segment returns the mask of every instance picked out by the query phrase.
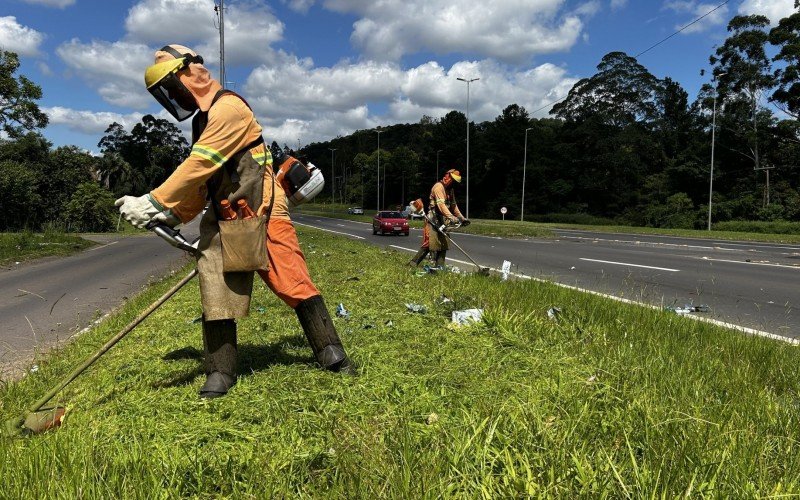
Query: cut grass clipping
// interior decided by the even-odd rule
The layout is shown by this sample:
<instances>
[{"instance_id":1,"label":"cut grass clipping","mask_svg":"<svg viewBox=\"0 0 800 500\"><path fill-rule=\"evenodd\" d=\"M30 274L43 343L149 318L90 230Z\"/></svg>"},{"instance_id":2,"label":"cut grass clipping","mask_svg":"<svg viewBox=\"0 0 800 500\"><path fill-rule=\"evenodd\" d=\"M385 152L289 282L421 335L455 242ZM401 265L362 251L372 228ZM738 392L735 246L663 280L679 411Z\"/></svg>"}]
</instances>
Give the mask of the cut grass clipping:
<instances>
[{"instance_id":1,"label":"cut grass clipping","mask_svg":"<svg viewBox=\"0 0 800 500\"><path fill-rule=\"evenodd\" d=\"M240 381L226 398L201 401L196 392L203 382L197 281L192 282L53 400L69 409L61 428L23 439L0 441L0 478L3 498L297 497L400 498L559 496L622 497L697 495L747 497L800 493L799 350L781 342L751 337L671 314L623 304L541 283L442 273L419 276L404 265L410 254L384 250L304 228L300 235L312 274L333 314L339 302L352 314L334 321L362 375L353 379L317 369L293 312L258 283L249 317L240 321ZM39 371L0 390L2 420L14 417L181 277L183 272L133 298L120 313L39 364ZM449 325L452 309L485 308L484 322L464 328ZM408 312L406 302L425 305L425 314ZM555 305L563 311L554 321L546 312Z\"/></svg>"}]
</instances>

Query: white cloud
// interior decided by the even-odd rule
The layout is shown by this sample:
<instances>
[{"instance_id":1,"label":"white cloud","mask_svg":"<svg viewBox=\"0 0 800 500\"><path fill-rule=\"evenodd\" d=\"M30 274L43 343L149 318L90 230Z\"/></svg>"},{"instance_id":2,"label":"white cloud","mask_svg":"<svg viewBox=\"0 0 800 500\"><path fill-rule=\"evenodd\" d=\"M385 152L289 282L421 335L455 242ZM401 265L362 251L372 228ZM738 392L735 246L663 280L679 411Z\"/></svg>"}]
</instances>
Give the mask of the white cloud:
<instances>
[{"instance_id":1,"label":"white cloud","mask_svg":"<svg viewBox=\"0 0 800 500\"><path fill-rule=\"evenodd\" d=\"M611 0L610 5L611 9L617 9L622 8L626 6L628 2L628 0Z\"/></svg>"},{"instance_id":2,"label":"white cloud","mask_svg":"<svg viewBox=\"0 0 800 500\"><path fill-rule=\"evenodd\" d=\"M466 99L466 86L455 78L467 75L480 80L471 84L470 119L480 121L493 119L509 104L516 103L525 107L531 112L549 104L566 94L577 79L567 77L564 69L547 63L527 70L514 71L489 59L475 62L461 61L447 69L432 61L404 71L393 63L366 62L355 64L341 64L331 68L312 68L299 63L282 65L280 70L270 67L259 67L251 73L242 92L253 107L268 139L294 144L299 139L303 142L320 141L383 124L402 122L418 122L423 115L439 118L454 109L465 111ZM546 116L547 106L536 117Z\"/></svg>"},{"instance_id":3,"label":"white cloud","mask_svg":"<svg viewBox=\"0 0 800 500\"><path fill-rule=\"evenodd\" d=\"M45 76L46 76L50 77L54 75L54 73L50 67L44 62L43 61L39 61L38 63L37 61L37 66L40 72L41 73Z\"/></svg>"},{"instance_id":4,"label":"white cloud","mask_svg":"<svg viewBox=\"0 0 800 500\"><path fill-rule=\"evenodd\" d=\"M76 38L59 46L56 51L63 61L71 68L72 72L91 86L96 88L105 101L117 105L140 109L146 108L152 104L152 98L146 90L143 78L145 68L152 63L153 50L145 45L121 41L115 42L93 41L89 43L82 43Z\"/></svg>"},{"instance_id":5,"label":"white cloud","mask_svg":"<svg viewBox=\"0 0 800 500\"><path fill-rule=\"evenodd\" d=\"M31 28L19 24L14 16L8 16L4 17L0 17L0 48L5 50L14 52L22 56L37 56L39 53L39 47L45 37L45 35Z\"/></svg>"},{"instance_id":6,"label":"white cloud","mask_svg":"<svg viewBox=\"0 0 800 500\"><path fill-rule=\"evenodd\" d=\"M98 138L113 122L121 123L128 131L137 123L141 121L143 114L137 113L122 114L110 112L97 112L82 110L77 110L56 106L58 107L43 107L42 111L48 115L50 125L63 125L72 130L88 134L98 134Z\"/></svg>"},{"instance_id":7,"label":"white cloud","mask_svg":"<svg viewBox=\"0 0 800 500\"><path fill-rule=\"evenodd\" d=\"M216 36L214 5L213 0L145 0L134 5L129 11L124 24L129 37L133 40L160 46L170 43L179 43L189 46Z\"/></svg>"},{"instance_id":8,"label":"white cloud","mask_svg":"<svg viewBox=\"0 0 800 500\"><path fill-rule=\"evenodd\" d=\"M565 0L463 0L456 3L451 0L384 0L380 2L366 2L362 0L325 0L324 7L338 12L359 15L360 19L354 23L350 41L372 59L397 60L406 54L424 51L440 54L453 53L470 53L516 63L525 62L535 55L568 50L579 39L583 26L579 13L563 13Z\"/></svg>"},{"instance_id":9,"label":"white cloud","mask_svg":"<svg viewBox=\"0 0 800 500\"><path fill-rule=\"evenodd\" d=\"M65 8L66 7L74 4L76 0L22 0L26 3L33 4L38 4L51 7Z\"/></svg>"},{"instance_id":10,"label":"white cloud","mask_svg":"<svg viewBox=\"0 0 800 500\"><path fill-rule=\"evenodd\" d=\"M143 0L129 10L125 23L128 40L152 45L156 47L176 43L190 47L203 56L207 63L218 63L218 48L219 38L213 0ZM265 63L270 44L282 39L284 26L266 7L247 3L235 3L225 8L224 22L225 27L226 65Z\"/></svg>"},{"instance_id":11,"label":"white cloud","mask_svg":"<svg viewBox=\"0 0 800 500\"><path fill-rule=\"evenodd\" d=\"M703 19L692 25L681 32L683 34L699 33L716 26L725 25L729 19L729 10L727 5L717 9L719 4L708 3L704 3L693 0L673 0L665 3L663 7L681 14L690 14L689 18L680 24L675 26L677 30L704 15Z\"/></svg>"},{"instance_id":12,"label":"white cloud","mask_svg":"<svg viewBox=\"0 0 800 500\"><path fill-rule=\"evenodd\" d=\"M759 14L767 16L773 25L777 25L781 19L789 16L797 11L794 6L793 0L744 0L738 10L739 14L747 15L754 14Z\"/></svg>"},{"instance_id":13,"label":"white cloud","mask_svg":"<svg viewBox=\"0 0 800 500\"><path fill-rule=\"evenodd\" d=\"M311 6L315 5L315 0L287 0L281 0L283 4L289 4L289 8L297 12L303 13L307 13Z\"/></svg>"}]
</instances>

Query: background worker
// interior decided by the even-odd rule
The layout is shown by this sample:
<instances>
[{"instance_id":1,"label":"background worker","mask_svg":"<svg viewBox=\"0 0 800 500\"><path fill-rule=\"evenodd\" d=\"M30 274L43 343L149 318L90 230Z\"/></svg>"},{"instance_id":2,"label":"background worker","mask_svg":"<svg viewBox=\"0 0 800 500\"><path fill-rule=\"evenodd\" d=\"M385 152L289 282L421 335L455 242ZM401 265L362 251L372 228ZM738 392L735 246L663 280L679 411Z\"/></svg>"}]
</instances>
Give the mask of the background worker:
<instances>
[{"instance_id":1,"label":"background worker","mask_svg":"<svg viewBox=\"0 0 800 500\"><path fill-rule=\"evenodd\" d=\"M236 319L248 315L253 283L253 272L223 272L222 247L219 222L221 210L220 202L225 199L234 203L244 197L259 216L268 216L265 242L268 254L268 271L265 263L259 274L273 292L295 311L317 360L325 369L350 373L354 372L320 294L310 278L288 211L284 190L274 179L271 154L264 144L261 128L248 105L239 95L223 89L203 65L203 59L190 49L180 45L167 45L155 53L155 63L145 70L145 85L159 103L180 122L194 115L191 153L166 181L151 192L138 197L124 196L115 202L124 218L137 227L143 227L153 220L173 225L190 221L202 211L208 198L210 206L201 220L197 262L203 315L202 325L205 354L206 382L200 390L200 397L211 398L224 395L236 383Z\"/></svg>"},{"instance_id":2,"label":"background worker","mask_svg":"<svg viewBox=\"0 0 800 500\"><path fill-rule=\"evenodd\" d=\"M461 183L461 173L455 169L451 169L446 172L441 180L435 183L431 190L430 196L428 218L438 228L444 225L453 225L458 223L469 224L468 219L464 218L457 205L454 190L454 183ZM436 253L436 267L444 268L446 253L449 247L447 237L437 229L429 233L429 250Z\"/></svg>"}]
</instances>

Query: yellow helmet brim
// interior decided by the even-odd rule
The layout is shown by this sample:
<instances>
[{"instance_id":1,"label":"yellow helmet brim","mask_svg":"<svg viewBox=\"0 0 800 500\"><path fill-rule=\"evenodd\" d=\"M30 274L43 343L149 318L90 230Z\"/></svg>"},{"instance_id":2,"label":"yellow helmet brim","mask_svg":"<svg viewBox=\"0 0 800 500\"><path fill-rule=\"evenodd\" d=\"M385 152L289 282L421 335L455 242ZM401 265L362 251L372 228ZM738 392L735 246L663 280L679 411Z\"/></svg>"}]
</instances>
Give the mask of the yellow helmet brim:
<instances>
[{"instance_id":1,"label":"yellow helmet brim","mask_svg":"<svg viewBox=\"0 0 800 500\"><path fill-rule=\"evenodd\" d=\"M150 89L157 84L168 75L176 72L183 68L185 64L185 58L178 58L169 60L154 64L148 67L145 72L145 80L146 88Z\"/></svg>"}]
</instances>

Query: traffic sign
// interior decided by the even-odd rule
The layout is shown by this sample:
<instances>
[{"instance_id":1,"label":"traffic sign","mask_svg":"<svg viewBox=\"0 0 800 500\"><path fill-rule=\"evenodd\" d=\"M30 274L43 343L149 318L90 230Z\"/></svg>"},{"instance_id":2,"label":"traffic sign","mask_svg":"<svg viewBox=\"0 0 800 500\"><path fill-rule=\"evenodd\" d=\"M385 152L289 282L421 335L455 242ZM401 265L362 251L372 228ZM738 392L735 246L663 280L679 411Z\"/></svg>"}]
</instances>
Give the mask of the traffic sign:
<instances>
[{"instance_id":1,"label":"traffic sign","mask_svg":"<svg viewBox=\"0 0 800 500\"><path fill-rule=\"evenodd\" d=\"M507 209L506 207L502 207L500 210L501 214L505 214L507 213Z\"/></svg>"}]
</instances>

